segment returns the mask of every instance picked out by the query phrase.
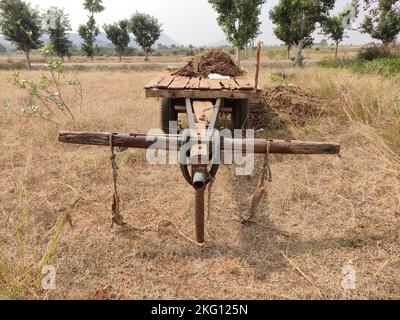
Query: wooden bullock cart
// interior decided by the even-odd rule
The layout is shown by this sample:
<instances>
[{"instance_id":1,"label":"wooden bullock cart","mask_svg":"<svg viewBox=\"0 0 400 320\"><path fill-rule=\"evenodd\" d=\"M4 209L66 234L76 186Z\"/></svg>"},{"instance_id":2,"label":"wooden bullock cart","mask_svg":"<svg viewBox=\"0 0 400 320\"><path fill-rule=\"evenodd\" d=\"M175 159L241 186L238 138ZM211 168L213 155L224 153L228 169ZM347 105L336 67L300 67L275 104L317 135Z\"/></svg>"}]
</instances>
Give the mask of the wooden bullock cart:
<instances>
[{"instance_id":1,"label":"wooden bullock cart","mask_svg":"<svg viewBox=\"0 0 400 320\"><path fill-rule=\"evenodd\" d=\"M212 80L207 77L186 77L178 76L174 70L166 70L144 87L147 98L161 98L161 116L162 128L166 134L158 135L119 133L59 132L59 141L67 143L103 146L111 146L114 183L113 221L119 225L123 225L122 217L119 213L119 199L116 184L116 169L114 147L146 149L159 142L163 149L180 151L180 167L184 178L195 190L196 207L195 212L196 241L204 244L204 198L206 186L215 180L220 162L216 161L225 149L247 152L250 144L254 153L267 155L272 154L338 154L340 150L340 145L333 143L273 140L263 139L244 139L224 138L218 135L215 129L218 115L222 113L232 113L232 129L241 129L244 125L248 110L248 98L259 93L258 82L259 59L261 46L258 45L256 76L254 82L245 77L237 77L226 79ZM187 113L189 130L174 133L170 133L170 121L177 121L179 113ZM254 199L260 201L259 196L255 195Z\"/></svg>"}]
</instances>

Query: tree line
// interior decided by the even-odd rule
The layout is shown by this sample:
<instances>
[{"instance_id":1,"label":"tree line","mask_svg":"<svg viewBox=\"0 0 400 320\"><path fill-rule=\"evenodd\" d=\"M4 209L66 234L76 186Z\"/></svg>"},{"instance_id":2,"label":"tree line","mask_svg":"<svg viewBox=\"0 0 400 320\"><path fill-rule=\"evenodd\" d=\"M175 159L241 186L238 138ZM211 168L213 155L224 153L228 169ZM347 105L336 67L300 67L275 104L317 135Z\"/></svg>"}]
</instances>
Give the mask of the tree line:
<instances>
[{"instance_id":1,"label":"tree line","mask_svg":"<svg viewBox=\"0 0 400 320\"><path fill-rule=\"evenodd\" d=\"M331 39L335 44L335 58L337 57L338 47L346 36L346 31L350 29L359 13L359 7L363 6L366 13L364 21L359 27L359 31L369 34L372 38L382 41L384 46L395 41L400 31L400 8L396 0L353 0L336 15L331 13L335 6L335 0L280 0L278 4L269 12L269 16L274 25L273 34L287 46L288 58L292 47L297 48L296 65L302 65L302 51L313 44L313 33L319 28L323 34ZM38 10L33 8L24 0L0 0L0 32L26 54L27 62L30 69L30 53L32 49L37 49L42 45L40 39L45 34L49 35L53 50L60 58L69 57L72 44L66 33L72 30L68 15L61 9L53 7L41 15ZM236 59L240 64L240 50L253 43L260 33L261 22L260 18L262 7L267 0L208 0L218 15L217 21L224 32L228 41L236 48ZM128 47L131 32L144 52L146 62L148 58L148 51L160 37L162 31L161 26L157 19L147 14L136 12L131 17L103 27L107 37L113 44L121 61L124 50ZM88 22L79 26L78 33L83 40L82 49L86 56L93 60L96 52L94 45L100 31L95 19L95 15L105 10L102 0L84 0L83 5L84 9L88 11Z\"/></svg>"},{"instance_id":2,"label":"tree line","mask_svg":"<svg viewBox=\"0 0 400 320\"><path fill-rule=\"evenodd\" d=\"M331 13L335 6L335 0L280 0L278 4L269 12L269 16L274 25L274 33L278 39L285 43L288 49L288 59L292 47L297 47L296 65L302 65L302 49L313 45L313 39L312 35L319 26L322 33L333 41L336 47L335 58L337 58L338 46L346 36L346 31L351 29L353 23L358 16L361 4L366 12L364 20L358 31L369 34L372 38L382 41L384 46L395 41L400 31L400 7L397 0L354 0L346 6L336 16ZM237 59L239 62L239 53L241 49L253 42L260 33L260 15L262 7L266 0L208 0L218 14L218 22L225 33L227 38L237 49Z\"/></svg>"},{"instance_id":3,"label":"tree line","mask_svg":"<svg viewBox=\"0 0 400 320\"><path fill-rule=\"evenodd\" d=\"M26 56L28 69L31 69L31 63L30 54L33 49L39 49L43 44L41 39L43 35L48 35L52 48L53 52L63 60L71 55L72 42L69 40L67 32L72 30L69 17L62 9L55 7L50 8L42 14L27 2L23 0L0 0L0 33L4 35L5 39L15 44L19 50L23 51ZM148 51L160 37L162 31L161 26L157 19L147 14L137 12L129 19L125 19L109 25L105 24L103 27L107 37L113 44L121 60L123 51L127 49L130 41L130 32L134 35L135 40L141 47L145 54L145 60L148 61ZM96 22L95 15L105 10L102 0L84 0L83 5L84 9L89 13L87 22L79 26L78 32L83 41L81 50L93 61L96 52L95 45L96 38L100 32L99 27Z\"/></svg>"}]
</instances>

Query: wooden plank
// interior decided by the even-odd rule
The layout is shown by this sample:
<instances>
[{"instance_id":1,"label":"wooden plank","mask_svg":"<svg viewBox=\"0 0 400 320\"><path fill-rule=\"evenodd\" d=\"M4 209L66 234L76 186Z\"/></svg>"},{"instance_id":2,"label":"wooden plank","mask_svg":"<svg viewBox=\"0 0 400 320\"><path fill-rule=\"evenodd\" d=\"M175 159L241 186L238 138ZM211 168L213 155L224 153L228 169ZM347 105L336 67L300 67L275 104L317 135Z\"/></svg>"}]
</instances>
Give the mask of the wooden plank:
<instances>
[{"instance_id":1,"label":"wooden plank","mask_svg":"<svg viewBox=\"0 0 400 320\"><path fill-rule=\"evenodd\" d=\"M223 89L220 83L220 80L212 80L205 77L203 79L202 77L200 84L199 89L204 90L210 89L211 90L219 90Z\"/></svg>"},{"instance_id":2,"label":"wooden plank","mask_svg":"<svg viewBox=\"0 0 400 320\"><path fill-rule=\"evenodd\" d=\"M247 99L255 95L259 94L260 91L255 92L254 90L227 90L223 89L219 90L209 90L187 89L182 90L160 89L154 88L152 89L146 89L146 97L173 98L181 98L214 99L220 98L235 99Z\"/></svg>"},{"instance_id":3,"label":"wooden plank","mask_svg":"<svg viewBox=\"0 0 400 320\"><path fill-rule=\"evenodd\" d=\"M204 90L210 89L209 88L209 83L207 78L203 77L200 80L199 89Z\"/></svg>"},{"instance_id":4,"label":"wooden plank","mask_svg":"<svg viewBox=\"0 0 400 320\"><path fill-rule=\"evenodd\" d=\"M185 89L185 88L188 83L190 79L189 77L175 76L173 81L172 82L168 87L168 89Z\"/></svg>"},{"instance_id":5,"label":"wooden plank","mask_svg":"<svg viewBox=\"0 0 400 320\"><path fill-rule=\"evenodd\" d=\"M230 90L231 88L231 83L230 85L231 81L229 80L220 80L221 85L223 89Z\"/></svg>"},{"instance_id":6,"label":"wooden plank","mask_svg":"<svg viewBox=\"0 0 400 320\"><path fill-rule=\"evenodd\" d=\"M173 82L174 78L174 76L168 75L169 76L165 76L157 85L157 88L168 88L169 85Z\"/></svg>"},{"instance_id":7,"label":"wooden plank","mask_svg":"<svg viewBox=\"0 0 400 320\"><path fill-rule=\"evenodd\" d=\"M240 88L240 87L236 82L234 78L230 78L232 79L228 80L230 85L230 89L233 90L239 90Z\"/></svg>"},{"instance_id":8,"label":"wooden plank","mask_svg":"<svg viewBox=\"0 0 400 320\"><path fill-rule=\"evenodd\" d=\"M210 89L215 90L221 90L222 88L220 81L221 80L210 80Z\"/></svg>"},{"instance_id":9,"label":"wooden plank","mask_svg":"<svg viewBox=\"0 0 400 320\"><path fill-rule=\"evenodd\" d=\"M191 78L186 86L187 89L198 89L200 85L200 79L202 78L198 77L194 77L192 78Z\"/></svg>"},{"instance_id":10,"label":"wooden plank","mask_svg":"<svg viewBox=\"0 0 400 320\"><path fill-rule=\"evenodd\" d=\"M168 77L170 77L170 73L167 69L166 71L164 71L156 78L155 78L148 83L144 88L146 89L153 88L157 88L160 82L161 82Z\"/></svg>"},{"instance_id":11,"label":"wooden plank","mask_svg":"<svg viewBox=\"0 0 400 320\"><path fill-rule=\"evenodd\" d=\"M175 105L174 109L177 111L182 113L182 112L186 113L186 108L185 106ZM232 113L232 108L224 107L226 108L221 107L223 108L220 108L220 112L223 113Z\"/></svg>"},{"instance_id":12,"label":"wooden plank","mask_svg":"<svg viewBox=\"0 0 400 320\"><path fill-rule=\"evenodd\" d=\"M159 76L159 77L152 80L144 87L146 89L153 88L157 87L158 83L164 78L163 76Z\"/></svg>"},{"instance_id":13,"label":"wooden plank","mask_svg":"<svg viewBox=\"0 0 400 320\"><path fill-rule=\"evenodd\" d=\"M254 88L252 84L251 86L249 79L248 79L244 77L237 77L234 79L242 91L243 90L252 90Z\"/></svg>"}]
</instances>

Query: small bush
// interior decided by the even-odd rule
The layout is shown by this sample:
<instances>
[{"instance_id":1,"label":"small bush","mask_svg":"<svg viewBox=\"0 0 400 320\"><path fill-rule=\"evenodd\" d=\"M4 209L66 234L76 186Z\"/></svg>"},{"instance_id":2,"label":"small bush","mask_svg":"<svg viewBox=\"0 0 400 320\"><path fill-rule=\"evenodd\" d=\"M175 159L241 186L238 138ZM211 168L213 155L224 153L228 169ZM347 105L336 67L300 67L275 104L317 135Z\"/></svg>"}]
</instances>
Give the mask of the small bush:
<instances>
[{"instance_id":1,"label":"small bush","mask_svg":"<svg viewBox=\"0 0 400 320\"><path fill-rule=\"evenodd\" d=\"M381 58L388 58L393 57L389 49L385 48L386 47L378 46L374 45L374 46L363 47L359 49L357 57L362 60L366 60L370 61Z\"/></svg>"}]
</instances>

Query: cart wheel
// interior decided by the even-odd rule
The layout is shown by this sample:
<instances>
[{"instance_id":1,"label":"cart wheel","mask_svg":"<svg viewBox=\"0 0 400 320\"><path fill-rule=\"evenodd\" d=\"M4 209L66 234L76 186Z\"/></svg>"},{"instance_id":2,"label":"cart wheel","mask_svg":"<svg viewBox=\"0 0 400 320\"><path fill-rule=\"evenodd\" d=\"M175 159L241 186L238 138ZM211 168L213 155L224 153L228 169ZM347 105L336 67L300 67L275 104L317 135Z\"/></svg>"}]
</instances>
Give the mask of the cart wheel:
<instances>
[{"instance_id":1,"label":"cart wheel","mask_svg":"<svg viewBox=\"0 0 400 320\"><path fill-rule=\"evenodd\" d=\"M246 99L241 99L239 100L235 100L233 101L232 114L232 121L233 129L243 129L247 118L248 112L248 100Z\"/></svg>"},{"instance_id":2,"label":"cart wheel","mask_svg":"<svg viewBox=\"0 0 400 320\"><path fill-rule=\"evenodd\" d=\"M178 119L178 113L174 108L174 103L173 99L163 98L161 104L161 129L167 134L169 134L169 122L172 121L177 121Z\"/></svg>"}]
</instances>

